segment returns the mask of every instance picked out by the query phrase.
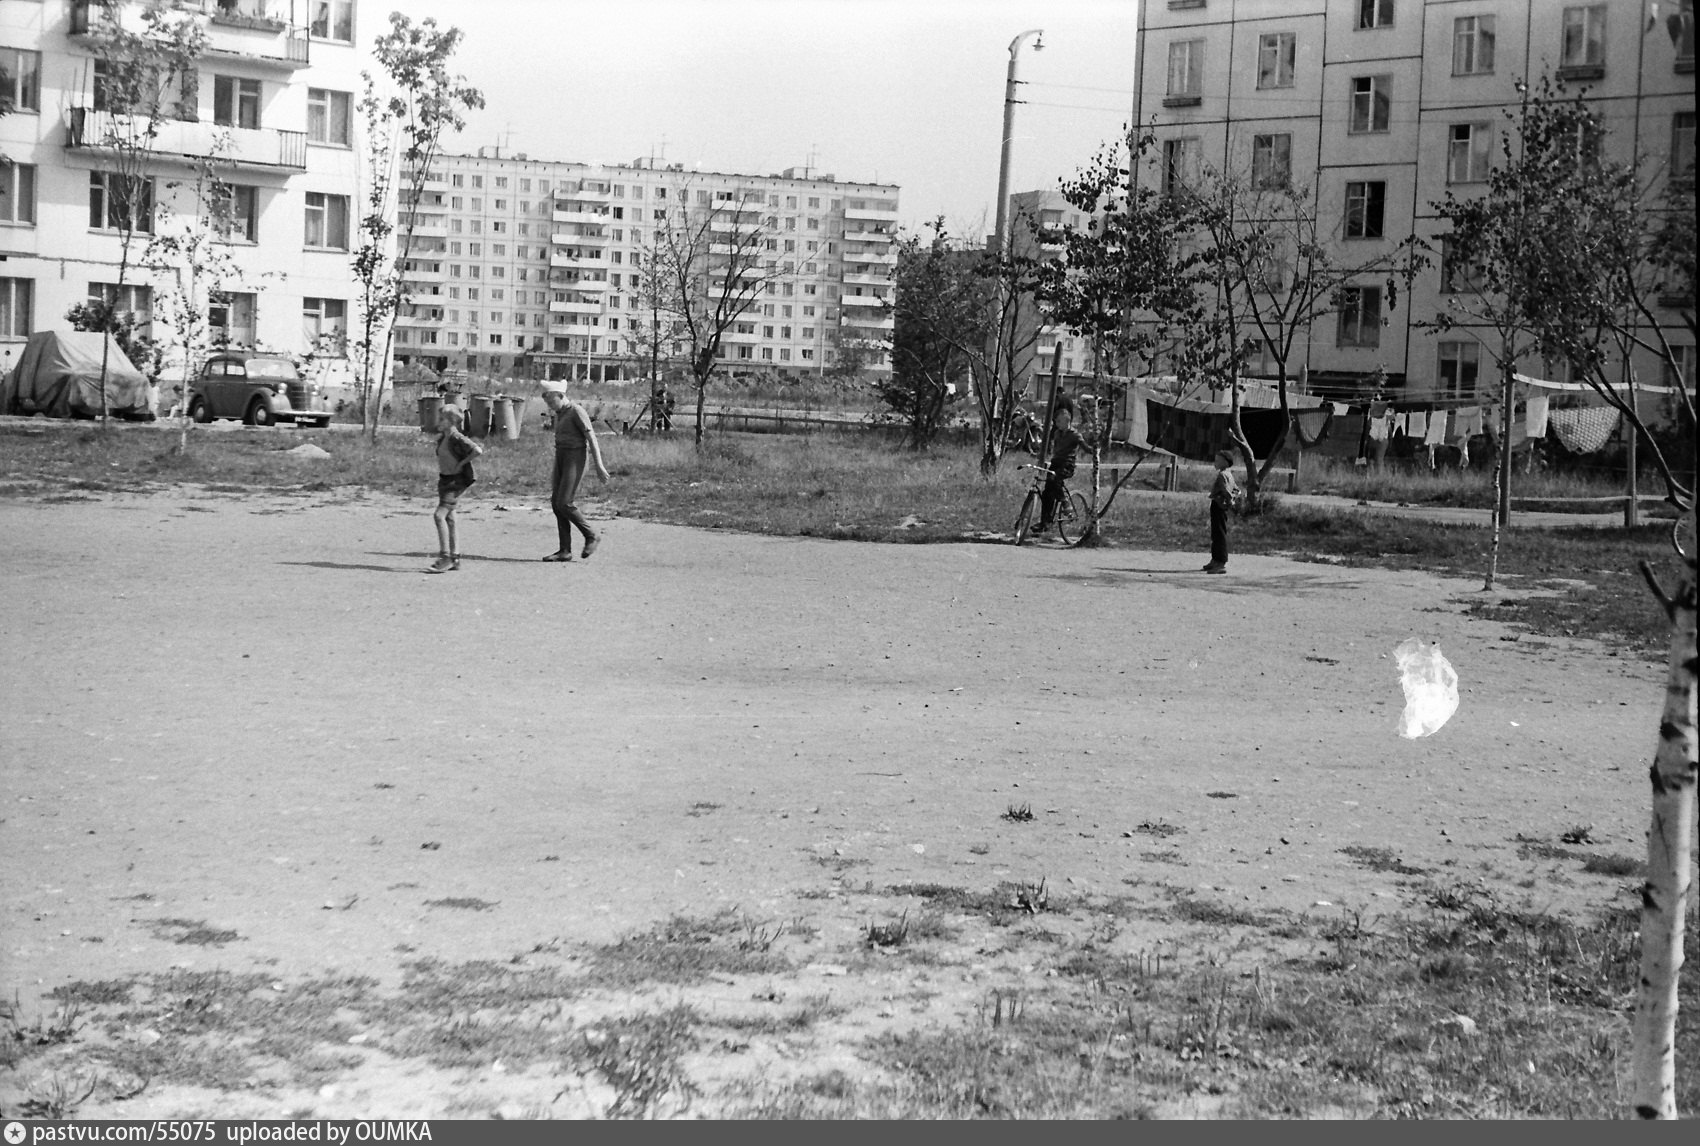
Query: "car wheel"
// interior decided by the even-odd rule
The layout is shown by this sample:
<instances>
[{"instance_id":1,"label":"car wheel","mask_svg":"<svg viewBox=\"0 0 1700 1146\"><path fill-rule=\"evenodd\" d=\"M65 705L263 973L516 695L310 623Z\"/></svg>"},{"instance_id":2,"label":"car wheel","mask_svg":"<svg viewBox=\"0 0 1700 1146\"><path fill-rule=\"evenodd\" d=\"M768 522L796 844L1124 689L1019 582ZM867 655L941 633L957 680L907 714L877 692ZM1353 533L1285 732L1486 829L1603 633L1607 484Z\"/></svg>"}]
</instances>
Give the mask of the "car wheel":
<instances>
[{"instance_id":1,"label":"car wheel","mask_svg":"<svg viewBox=\"0 0 1700 1146\"><path fill-rule=\"evenodd\" d=\"M210 407L204 398L197 398L192 401L189 412L192 420L197 423L203 424L210 423L213 419Z\"/></svg>"},{"instance_id":2,"label":"car wheel","mask_svg":"<svg viewBox=\"0 0 1700 1146\"><path fill-rule=\"evenodd\" d=\"M272 411L263 399L256 399L250 406L246 420L248 424L258 427L267 427L273 425L275 420Z\"/></svg>"}]
</instances>

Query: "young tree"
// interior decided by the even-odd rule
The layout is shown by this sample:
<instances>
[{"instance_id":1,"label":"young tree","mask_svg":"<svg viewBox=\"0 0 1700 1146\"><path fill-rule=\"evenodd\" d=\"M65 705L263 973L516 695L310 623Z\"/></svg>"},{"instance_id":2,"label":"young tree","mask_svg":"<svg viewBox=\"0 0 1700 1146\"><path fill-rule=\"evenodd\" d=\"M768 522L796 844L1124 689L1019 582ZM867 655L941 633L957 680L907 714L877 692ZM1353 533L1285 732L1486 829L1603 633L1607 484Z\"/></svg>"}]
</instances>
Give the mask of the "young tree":
<instances>
[{"instance_id":1,"label":"young tree","mask_svg":"<svg viewBox=\"0 0 1700 1146\"><path fill-rule=\"evenodd\" d=\"M457 28L440 29L430 16L416 24L398 11L390 16L390 29L376 40L372 50L379 63L379 77L363 71L363 93L359 105L365 129L364 210L357 225L360 239L351 261L360 293L356 301L358 335L351 340L364 430L374 442L390 367L395 320L411 296L409 273L417 223L431 169L439 155L443 134L464 127L464 112L485 106L481 92L447 69L464 34Z\"/></svg>"},{"instance_id":2,"label":"young tree","mask_svg":"<svg viewBox=\"0 0 1700 1146\"><path fill-rule=\"evenodd\" d=\"M1369 252L1345 258L1338 214L1323 209L1318 183L1296 184L1287 165L1273 160L1243 172L1207 170L1187 192L1193 217L1210 242L1202 257L1216 288L1214 306L1225 348L1226 380L1230 387L1230 431L1246 465L1246 506L1255 509L1263 485L1286 440L1290 420L1289 383L1296 379L1308 337L1316 325L1349 306L1361 313L1364 298L1377 298L1380 324L1397 305L1399 283L1407 287L1427 261L1414 235L1356 246ZM1260 466L1240 422L1240 376L1253 338L1275 367L1277 395L1284 425Z\"/></svg>"},{"instance_id":3,"label":"young tree","mask_svg":"<svg viewBox=\"0 0 1700 1146\"><path fill-rule=\"evenodd\" d=\"M680 343L687 351L695 398L694 439L699 448L704 440L706 392L724 354L724 338L765 294L773 293L792 268L769 254L766 244L774 227L765 215L766 197L757 187L720 190L695 189L694 203L689 179L673 185L668 207L657 209L666 217L655 219L644 274L653 271L660 286L656 312L670 315Z\"/></svg>"},{"instance_id":4,"label":"young tree","mask_svg":"<svg viewBox=\"0 0 1700 1146\"><path fill-rule=\"evenodd\" d=\"M916 449L928 448L942 427L947 410L973 386L973 360L966 347L985 344L990 331L986 324L991 298L990 283L975 270L983 255L951 240L942 216L928 225L932 237L902 235L896 244L895 297L887 308L894 320L891 348L891 375L875 383L875 392L906 428L909 445Z\"/></svg>"},{"instance_id":5,"label":"young tree","mask_svg":"<svg viewBox=\"0 0 1700 1146\"><path fill-rule=\"evenodd\" d=\"M183 358L184 389L179 405L180 429L179 452L185 451L193 410L188 391L197 361L210 349L209 306L224 292L246 285L228 242L236 226L233 188L221 178L222 158L228 149L228 135L223 135L212 155L196 161L191 178L168 183L169 200L160 205L155 227L141 261L143 266L168 285L155 291L155 313L164 315Z\"/></svg>"},{"instance_id":6,"label":"young tree","mask_svg":"<svg viewBox=\"0 0 1700 1146\"><path fill-rule=\"evenodd\" d=\"M90 5L90 24L83 40L93 56L92 106L73 110L72 145L94 151L100 158L95 173L104 214L102 223L118 232L120 254L115 293L123 295L135 260L137 235L152 230L155 212L152 171L156 145L168 119L197 119L197 64L207 45L207 35L195 12L165 0L149 0L140 13L138 29L126 25L124 4ZM107 421L107 350L103 348L100 386L102 421Z\"/></svg>"}]
</instances>

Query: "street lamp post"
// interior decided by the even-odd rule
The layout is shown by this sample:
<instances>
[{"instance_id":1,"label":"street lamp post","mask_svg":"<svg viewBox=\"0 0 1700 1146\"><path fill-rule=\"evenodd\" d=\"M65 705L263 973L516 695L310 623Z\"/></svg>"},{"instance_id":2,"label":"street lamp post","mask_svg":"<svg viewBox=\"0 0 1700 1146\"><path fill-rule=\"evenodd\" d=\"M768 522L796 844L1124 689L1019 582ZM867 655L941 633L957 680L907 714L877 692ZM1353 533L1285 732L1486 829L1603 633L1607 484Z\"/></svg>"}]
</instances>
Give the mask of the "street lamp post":
<instances>
[{"instance_id":1,"label":"street lamp post","mask_svg":"<svg viewBox=\"0 0 1700 1146\"><path fill-rule=\"evenodd\" d=\"M1008 188L1014 109L1016 102L1018 50L1027 39L1035 37L1034 50L1042 50L1042 29L1032 29L1020 33L1010 42L1003 113L1003 122L997 197L995 205L995 230L992 239L993 255L1001 259L1008 249ZM994 316L997 324L992 347L991 377L993 393L989 405L982 407L988 411L992 430L1000 435L1008 410L1000 410L1003 388L999 383L1005 351L1008 302L1004 277L1000 274L996 280ZM1013 394L1013 378L1008 386Z\"/></svg>"}]
</instances>

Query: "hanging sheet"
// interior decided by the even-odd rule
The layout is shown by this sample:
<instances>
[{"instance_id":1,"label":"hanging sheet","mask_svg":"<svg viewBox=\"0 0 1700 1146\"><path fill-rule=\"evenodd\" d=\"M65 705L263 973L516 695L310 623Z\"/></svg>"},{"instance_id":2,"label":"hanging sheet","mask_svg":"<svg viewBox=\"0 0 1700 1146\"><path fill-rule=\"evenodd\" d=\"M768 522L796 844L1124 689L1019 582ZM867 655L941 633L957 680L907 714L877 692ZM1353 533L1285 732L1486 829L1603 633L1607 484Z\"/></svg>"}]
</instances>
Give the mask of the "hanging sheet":
<instances>
[{"instance_id":1,"label":"hanging sheet","mask_svg":"<svg viewBox=\"0 0 1700 1146\"><path fill-rule=\"evenodd\" d=\"M1211 461L1219 450L1234 448L1229 431L1230 413L1227 407L1179 399L1166 401L1148 396L1145 402L1149 445L1192 460ZM1249 409L1242 407L1240 414L1241 427L1255 456L1263 459L1273 449L1285 425L1285 417L1279 409Z\"/></svg>"},{"instance_id":2,"label":"hanging sheet","mask_svg":"<svg viewBox=\"0 0 1700 1146\"><path fill-rule=\"evenodd\" d=\"M1565 447L1575 453L1586 454L1598 451L1608 443L1616 432L1621 415L1617 409L1610 407L1594 407L1590 408L1555 410L1549 413L1549 424Z\"/></svg>"},{"instance_id":3,"label":"hanging sheet","mask_svg":"<svg viewBox=\"0 0 1700 1146\"><path fill-rule=\"evenodd\" d=\"M1546 396L1531 393L1526 402L1525 426L1528 437L1537 439L1545 436L1548 428L1549 400Z\"/></svg>"}]
</instances>

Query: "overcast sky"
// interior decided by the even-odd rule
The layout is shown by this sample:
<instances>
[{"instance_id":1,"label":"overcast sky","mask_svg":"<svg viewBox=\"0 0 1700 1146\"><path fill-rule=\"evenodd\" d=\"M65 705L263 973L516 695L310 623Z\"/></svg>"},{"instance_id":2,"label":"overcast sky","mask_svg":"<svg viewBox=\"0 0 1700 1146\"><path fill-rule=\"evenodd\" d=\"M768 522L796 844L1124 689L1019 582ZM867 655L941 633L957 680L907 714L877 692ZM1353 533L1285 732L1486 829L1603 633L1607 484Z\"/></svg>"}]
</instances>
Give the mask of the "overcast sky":
<instances>
[{"instance_id":1,"label":"overcast sky","mask_svg":"<svg viewBox=\"0 0 1700 1146\"><path fill-rule=\"evenodd\" d=\"M1085 164L1131 118L1135 0L370 0L361 6L360 40L367 45L386 27L390 10L459 27L467 34L454 68L483 90L488 104L448 148L463 153L491 143L538 158L619 163L650 154L707 170L762 174L808 165L844 180L899 183L902 222L913 228L942 213L957 232L991 230L1009 42L1024 29L1043 28L1043 50L1022 47L1018 67L1023 105L1016 109L1010 190L1050 188Z\"/></svg>"}]
</instances>

